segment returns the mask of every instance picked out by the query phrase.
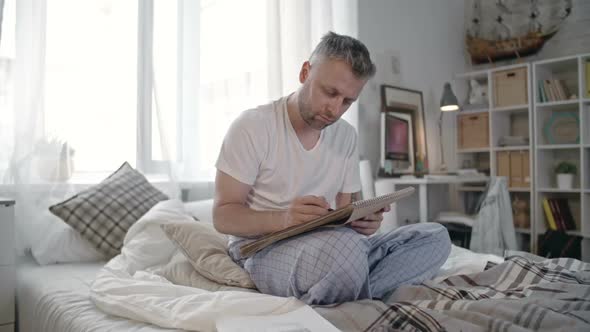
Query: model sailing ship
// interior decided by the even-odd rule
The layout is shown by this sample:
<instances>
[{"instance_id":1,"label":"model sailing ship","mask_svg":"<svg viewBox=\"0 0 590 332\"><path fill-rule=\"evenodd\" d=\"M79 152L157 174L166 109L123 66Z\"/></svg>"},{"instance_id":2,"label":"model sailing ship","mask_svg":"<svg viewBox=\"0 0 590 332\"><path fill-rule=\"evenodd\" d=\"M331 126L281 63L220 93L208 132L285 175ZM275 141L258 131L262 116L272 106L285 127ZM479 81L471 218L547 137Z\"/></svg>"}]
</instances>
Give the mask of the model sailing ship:
<instances>
[{"instance_id":1,"label":"model sailing ship","mask_svg":"<svg viewBox=\"0 0 590 332\"><path fill-rule=\"evenodd\" d=\"M497 61L518 58L536 53L543 47L544 43L556 34L562 23L572 13L572 0L565 0L559 4L562 8L558 9L555 17L547 17L547 29L541 21L542 16L539 10L538 0L529 0L530 6L528 13L528 22L515 33L513 28L507 23L507 18L514 18L518 23L522 22L514 11L506 5L506 0L495 0L495 22L489 34L484 32L482 26L482 15L481 0L474 0L473 7L473 16L471 22L471 28L467 31L466 42L467 49L471 57L473 64L491 63ZM552 6L558 1L551 1ZM490 18L490 12L485 12ZM522 3L524 0L515 0Z\"/></svg>"}]
</instances>

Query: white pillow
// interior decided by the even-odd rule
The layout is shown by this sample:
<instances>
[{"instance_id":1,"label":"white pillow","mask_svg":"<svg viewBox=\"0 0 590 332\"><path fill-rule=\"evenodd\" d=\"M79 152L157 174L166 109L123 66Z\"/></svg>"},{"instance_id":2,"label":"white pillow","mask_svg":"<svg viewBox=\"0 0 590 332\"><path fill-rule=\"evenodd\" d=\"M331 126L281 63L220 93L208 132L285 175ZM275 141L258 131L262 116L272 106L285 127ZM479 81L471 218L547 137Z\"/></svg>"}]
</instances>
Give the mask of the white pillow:
<instances>
[{"instance_id":1,"label":"white pillow","mask_svg":"<svg viewBox=\"0 0 590 332\"><path fill-rule=\"evenodd\" d=\"M184 205L185 211L191 215L194 216L202 222L212 223L213 221L212 208L213 210L213 199L209 199L207 200L203 200L187 202Z\"/></svg>"},{"instance_id":2,"label":"white pillow","mask_svg":"<svg viewBox=\"0 0 590 332\"><path fill-rule=\"evenodd\" d=\"M228 254L227 249L227 237L219 233L209 224L195 221L189 222L172 222L161 225L162 230L185 256L196 271L201 275L218 284L246 288L256 288L249 275L246 271L234 262Z\"/></svg>"},{"instance_id":3,"label":"white pillow","mask_svg":"<svg viewBox=\"0 0 590 332\"><path fill-rule=\"evenodd\" d=\"M107 259L100 253L76 231L70 226L57 217L52 214L47 210L43 212L39 222L39 227L46 230L48 232L32 243L31 248L34 259L41 265L64 263L84 262L101 261Z\"/></svg>"},{"instance_id":4,"label":"white pillow","mask_svg":"<svg viewBox=\"0 0 590 332\"><path fill-rule=\"evenodd\" d=\"M210 291L236 291L257 292L256 290L248 288L243 288L232 286L223 285L213 281L199 274L181 251L177 251L173 256L169 263L152 271L154 273L165 278L169 281L175 284L184 286L193 287Z\"/></svg>"},{"instance_id":5,"label":"white pillow","mask_svg":"<svg viewBox=\"0 0 590 332\"><path fill-rule=\"evenodd\" d=\"M43 233L32 243L31 250L34 258L40 265L44 265L62 263L105 261L106 257L100 253L86 240L70 226L54 215L47 210L43 212L38 223L38 229L42 229ZM213 199L189 202L183 204L187 212L203 222L212 223L212 217Z\"/></svg>"}]
</instances>

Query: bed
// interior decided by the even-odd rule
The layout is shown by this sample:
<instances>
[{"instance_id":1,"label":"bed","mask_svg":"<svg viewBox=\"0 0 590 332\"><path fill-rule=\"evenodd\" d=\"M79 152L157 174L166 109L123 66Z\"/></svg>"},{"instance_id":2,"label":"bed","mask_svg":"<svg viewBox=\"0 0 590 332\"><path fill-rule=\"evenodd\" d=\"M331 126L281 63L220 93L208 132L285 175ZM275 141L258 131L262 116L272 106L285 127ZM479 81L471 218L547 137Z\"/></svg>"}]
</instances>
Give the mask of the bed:
<instances>
[{"instance_id":1,"label":"bed","mask_svg":"<svg viewBox=\"0 0 590 332\"><path fill-rule=\"evenodd\" d=\"M97 308L89 299L89 287L99 270L104 266L104 262L67 264L60 264L41 266L30 256L21 258L17 271L18 284L17 293L18 327L20 332L59 331L63 332L98 331L135 331L139 332L172 331L149 324L138 322L105 314Z\"/></svg>"},{"instance_id":2,"label":"bed","mask_svg":"<svg viewBox=\"0 0 590 332\"><path fill-rule=\"evenodd\" d=\"M451 255L436 278L421 285L401 287L385 301L366 300L313 308L315 312L339 329L345 331L377 331L400 330L442 331L446 330L487 331L558 330L581 331L590 329L590 265L571 259L544 260L523 254L510 257L505 260L495 256L477 254L454 246ZM164 284L168 298L151 300L157 290L142 288L137 285L161 286L150 278L136 279L136 273L123 278L117 268L122 264L114 259L105 266L105 262L51 265L41 266L28 256L18 266L17 310L19 331L143 331L201 330L195 319L196 303L210 303L258 300L247 293L233 297L210 297L184 286ZM222 303L216 310L202 312L197 318L213 320L214 316L232 309ZM180 314L176 311L168 312L169 318L153 309L166 306L177 298L181 299L170 307L184 307ZM214 325L208 325L204 330L214 330ZM285 300L278 306L287 307Z\"/></svg>"}]
</instances>

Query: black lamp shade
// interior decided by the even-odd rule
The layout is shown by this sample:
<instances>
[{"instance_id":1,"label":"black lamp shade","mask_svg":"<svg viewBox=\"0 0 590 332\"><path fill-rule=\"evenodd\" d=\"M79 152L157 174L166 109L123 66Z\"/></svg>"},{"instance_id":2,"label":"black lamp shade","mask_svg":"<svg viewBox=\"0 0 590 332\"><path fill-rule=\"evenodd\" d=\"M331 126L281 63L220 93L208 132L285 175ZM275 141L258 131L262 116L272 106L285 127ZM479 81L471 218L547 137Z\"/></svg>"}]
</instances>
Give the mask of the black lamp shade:
<instances>
[{"instance_id":1,"label":"black lamp shade","mask_svg":"<svg viewBox=\"0 0 590 332\"><path fill-rule=\"evenodd\" d=\"M457 97L455 95L452 90L450 83L446 82L443 91L440 103L440 107L441 111L455 111L459 109Z\"/></svg>"}]
</instances>

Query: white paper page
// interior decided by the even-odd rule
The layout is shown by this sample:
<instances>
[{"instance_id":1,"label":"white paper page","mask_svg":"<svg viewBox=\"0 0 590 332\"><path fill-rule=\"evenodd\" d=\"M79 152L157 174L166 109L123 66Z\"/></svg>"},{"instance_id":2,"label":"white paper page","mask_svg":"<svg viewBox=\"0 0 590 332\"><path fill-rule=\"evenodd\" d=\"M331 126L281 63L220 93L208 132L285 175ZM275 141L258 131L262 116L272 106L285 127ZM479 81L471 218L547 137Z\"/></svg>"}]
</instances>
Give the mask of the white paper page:
<instances>
[{"instance_id":1,"label":"white paper page","mask_svg":"<svg viewBox=\"0 0 590 332\"><path fill-rule=\"evenodd\" d=\"M294 311L284 314L278 315L256 316L230 316L218 319L215 324L218 332L313 332L317 331L322 332L338 332L339 330L308 306L304 306Z\"/></svg>"}]
</instances>

